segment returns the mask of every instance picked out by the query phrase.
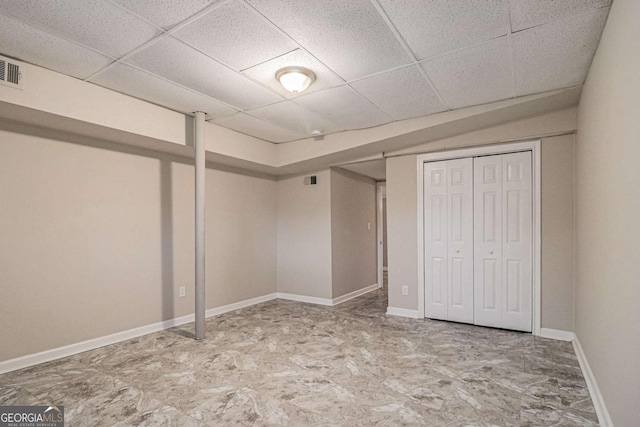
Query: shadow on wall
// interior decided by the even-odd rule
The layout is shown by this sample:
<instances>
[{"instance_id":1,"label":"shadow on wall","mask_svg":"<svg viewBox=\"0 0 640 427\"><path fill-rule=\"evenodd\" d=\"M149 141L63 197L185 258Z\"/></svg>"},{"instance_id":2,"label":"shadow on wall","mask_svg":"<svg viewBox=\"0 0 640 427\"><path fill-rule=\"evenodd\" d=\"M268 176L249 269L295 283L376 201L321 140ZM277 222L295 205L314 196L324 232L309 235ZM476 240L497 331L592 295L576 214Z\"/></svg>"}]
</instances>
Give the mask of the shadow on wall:
<instances>
[{"instance_id":1,"label":"shadow on wall","mask_svg":"<svg viewBox=\"0 0 640 427\"><path fill-rule=\"evenodd\" d=\"M162 265L161 278L161 306L162 320L169 320L175 318L177 310L174 282L175 268L174 239L173 168L173 164L193 165L192 157L157 152L150 150L89 137L56 130L28 126L17 123L0 120L0 130L46 139L53 140L116 152L155 159L159 160L160 185L161 261ZM264 174L250 172L231 167L223 166L207 162L207 169L215 170L255 177L266 178ZM193 120L187 120L186 133L188 138L194 131L187 129L193 125Z\"/></svg>"}]
</instances>

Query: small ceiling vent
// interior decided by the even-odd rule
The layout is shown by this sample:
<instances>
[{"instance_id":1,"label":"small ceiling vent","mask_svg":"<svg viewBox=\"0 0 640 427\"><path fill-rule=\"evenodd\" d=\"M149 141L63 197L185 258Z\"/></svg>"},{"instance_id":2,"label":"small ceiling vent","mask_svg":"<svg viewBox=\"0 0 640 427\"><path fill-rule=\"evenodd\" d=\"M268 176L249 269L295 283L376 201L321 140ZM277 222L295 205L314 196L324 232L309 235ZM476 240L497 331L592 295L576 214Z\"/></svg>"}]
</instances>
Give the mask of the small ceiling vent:
<instances>
[{"instance_id":1,"label":"small ceiling vent","mask_svg":"<svg viewBox=\"0 0 640 427\"><path fill-rule=\"evenodd\" d=\"M19 89L23 89L23 79L21 67L21 64L11 59L0 56L0 84L11 87Z\"/></svg>"},{"instance_id":2,"label":"small ceiling vent","mask_svg":"<svg viewBox=\"0 0 640 427\"><path fill-rule=\"evenodd\" d=\"M315 176L305 176L304 179L304 185L306 186L310 186L317 185L317 176L313 175Z\"/></svg>"}]
</instances>

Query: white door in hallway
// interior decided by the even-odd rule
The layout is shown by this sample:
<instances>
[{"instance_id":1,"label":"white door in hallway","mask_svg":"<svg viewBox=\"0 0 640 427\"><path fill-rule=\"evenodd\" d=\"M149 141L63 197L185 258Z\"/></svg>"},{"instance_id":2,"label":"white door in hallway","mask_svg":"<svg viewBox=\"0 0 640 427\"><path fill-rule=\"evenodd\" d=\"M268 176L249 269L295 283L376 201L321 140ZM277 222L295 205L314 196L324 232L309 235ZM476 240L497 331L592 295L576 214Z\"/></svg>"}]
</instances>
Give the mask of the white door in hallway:
<instances>
[{"instance_id":1,"label":"white door in hallway","mask_svg":"<svg viewBox=\"0 0 640 427\"><path fill-rule=\"evenodd\" d=\"M424 199L425 285L425 314L428 318L473 323L473 159L467 158L438 162L426 163L424 171Z\"/></svg>"},{"instance_id":2,"label":"white door in hallway","mask_svg":"<svg viewBox=\"0 0 640 427\"><path fill-rule=\"evenodd\" d=\"M532 280L533 214L531 152L516 153L474 158L474 323L478 325L497 327L530 332L532 328Z\"/></svg>"}]
</instances>

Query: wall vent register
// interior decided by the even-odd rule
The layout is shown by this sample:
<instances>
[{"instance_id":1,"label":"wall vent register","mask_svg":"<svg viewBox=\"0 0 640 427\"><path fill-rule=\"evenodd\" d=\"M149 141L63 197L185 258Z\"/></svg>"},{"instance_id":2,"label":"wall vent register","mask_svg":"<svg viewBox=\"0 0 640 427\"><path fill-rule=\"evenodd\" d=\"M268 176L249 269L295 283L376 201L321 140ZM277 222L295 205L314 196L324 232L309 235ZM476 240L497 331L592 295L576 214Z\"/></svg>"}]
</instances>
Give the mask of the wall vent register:
<instances>
[{"instance_id":1,"label":"wall vent register","mask_svg":"<svg viewBox=\"0 0 640 427\"><path fill-rule=\"evenodd\" d=\"M14 88L23 89L23 79L21 67L20 63L8 58L0 56L0 84Z\"/></svg>"},{"instance_id":2,"label":"wall vent register","mask_svg":"<svg viewBox=\"0 0 640 427\"><path fill-rule=\"evenodd\" d=\"M317 176L313 175L314 176L305 176L304 179L304 186L310 186L317 185Z\"/></svg>"}]
</instances>

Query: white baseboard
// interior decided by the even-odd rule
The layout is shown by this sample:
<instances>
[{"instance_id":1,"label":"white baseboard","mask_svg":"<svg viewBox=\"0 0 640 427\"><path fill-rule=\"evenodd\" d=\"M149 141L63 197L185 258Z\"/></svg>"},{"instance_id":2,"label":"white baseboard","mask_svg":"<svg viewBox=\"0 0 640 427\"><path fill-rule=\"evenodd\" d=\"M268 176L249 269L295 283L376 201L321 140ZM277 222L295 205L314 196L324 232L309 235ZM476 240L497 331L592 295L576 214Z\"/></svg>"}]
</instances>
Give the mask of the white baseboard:
<instances>
[{"instance_id":1,"label":"white baseboard","mask_svg":"<svg viewBox=\"0 0 640 427\"><path fill-rule=\"evenodd\" d=\"M572 342L575 338L575 334L572 332L560 330L545 328L540 328L540 337L558 340L567 341Z\"/></svg>"},{"instance_id":2,"label":"white baseboard","mask_svg":"<svg viewBox=\"0 0 640 427\"><path fill-rule=\"evenodd\" d=\"M388 306L386 314L389 315L418 319L419 315L418 310L414 310L394 307Z\"/></svg>"},{"instance_id":3,"label":"white baseboard","mask_svg":"<svg viewBox=\"0 0 640 427\"><path fill-rule=\"evenodd\" d=\"M273 293L262 296L257 297L218 307L206 310L205 315L207 317L211 317L255 305L272 300L277 299L277 294ZM190 315L193 319L194 322L194 315Z\"/></svg>"},{"instance_id":4,"label":"white baseboard","mask_svg":"<svg viewBox=\"0 0 640 427\"><path fill-rule=\"evenodd\" d=\"M380 289L377 283L370 286L363 288L342 296L333 299L331 304L336 305L342 303L360 296L372 291Z\"/></svg>"},{"instance_id":5,"label":"white baseboard","mask_svg":"<svg viewBox=\"0 0 640 427\"><path fill-rule=\"evenodd\" d=\"M180 317L115 333L110 335L104 336L65 346L0 362L0 374L17 370L65 357L113 344L188 323L193 322L195 318L194 313ZM205 312L206 317L210 317L215 316L271 300L276 299L276 293L266 295L249 299L219 307L210 309Z\"/></svg>"},{"instance_id":6,"label":"white baseboard","mask_svg":"<svg viewBox=\"0 0 640 427\"><path fill-rule=\"evenodd\" d=\"M573 339L573 346L587 385L598 419L600 426L605 427L613 427L613 423L606 407L604 399L600 391L595 378L587 360L586 356L577 336Z\"/></svg>"},{"instance_id":7,"label":"white baseboard","mask_svg":"<svg viewBox=\"0 0 640 427\"><path fill-rule=\"evenodd\" d=\"M313 297L301 295L285 293L278 292L276 295L278 299L282 299L294 301L299 302L308 303L326 306L332 306L334 302L330 299L326 298Z\"/></svg>"}]
</instances>

